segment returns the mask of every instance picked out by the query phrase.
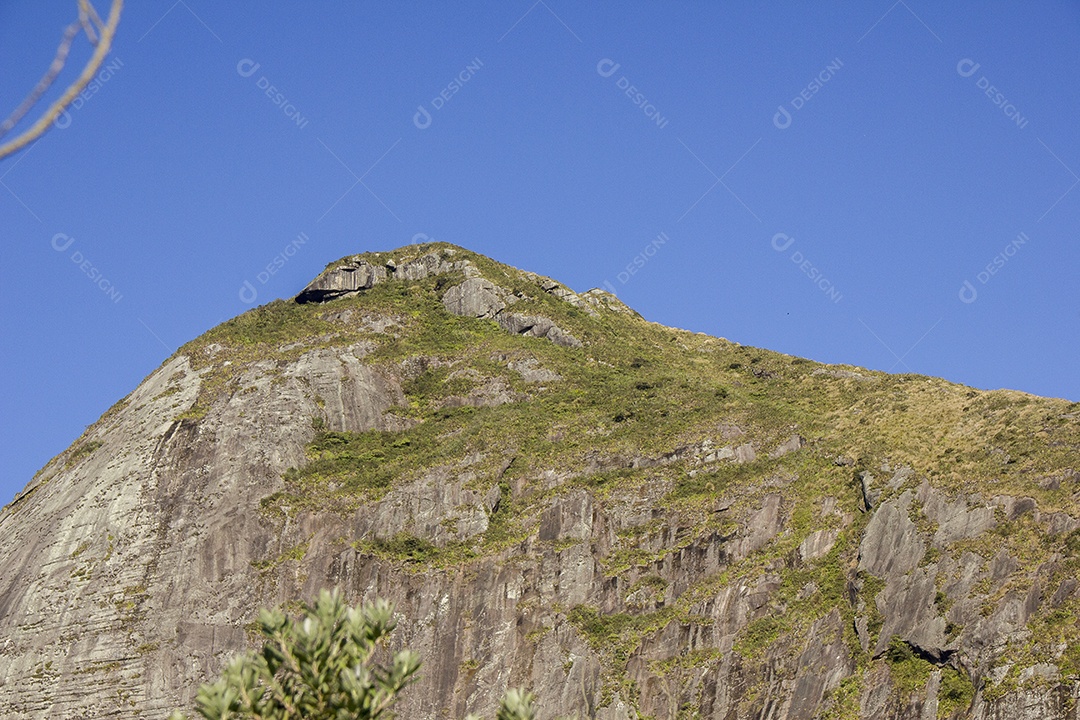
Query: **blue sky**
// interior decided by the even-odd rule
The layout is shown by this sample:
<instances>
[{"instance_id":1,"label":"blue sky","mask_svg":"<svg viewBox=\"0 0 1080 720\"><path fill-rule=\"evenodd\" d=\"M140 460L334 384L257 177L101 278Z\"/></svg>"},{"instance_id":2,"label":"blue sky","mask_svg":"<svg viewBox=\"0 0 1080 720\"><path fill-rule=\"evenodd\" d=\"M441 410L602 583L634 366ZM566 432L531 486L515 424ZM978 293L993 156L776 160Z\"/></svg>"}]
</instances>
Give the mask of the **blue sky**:
<instances>
[{"instance_id":1,"label":"blue sky","mask_svg":"<svg viewBox=\"0 0 1080 720\"><path fill-rule=\"evenodd\" d=\"M107 68L68 116L30 149L0 163L0 327L4 339L0 353L0 498L6 502L50 459L181 344L253 305L296 294L325 264L344 255L430 239L452 242L583 290L607 286L650 320L826 362L938 376L980 388L1010 388L1080 401L1080 243L1080 9L1075 2L989 2L945 5L918 0L845 3L573 3L560 0L453 3L206 2L206 0L128 3ZM13 109L46 69L76 3L10 0L0 5L0 113ZM58 85L67 85L91 51L82 39Z\"/></svg>"}]
</instances>

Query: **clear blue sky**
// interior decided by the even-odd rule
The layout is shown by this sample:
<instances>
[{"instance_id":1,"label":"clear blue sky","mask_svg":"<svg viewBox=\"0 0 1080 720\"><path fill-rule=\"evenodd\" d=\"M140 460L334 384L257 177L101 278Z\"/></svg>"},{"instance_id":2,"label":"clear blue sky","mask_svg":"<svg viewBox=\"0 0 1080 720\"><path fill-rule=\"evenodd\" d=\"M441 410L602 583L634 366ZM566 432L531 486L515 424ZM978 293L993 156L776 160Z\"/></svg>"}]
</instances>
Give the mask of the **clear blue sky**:
<instances>
[{"instance_id":1,"label":"clear blue sky","mask_svg":"<svg viewBox=\"0 0 1080 720\"><path fill-rule=\"evenodd\" d=\"M7 501L47 461L186 341L255 304L294 295L328 262L350 253L401 246L419 236L454 243L585 290L606 284L648 319L826 362L933 375L982 388L1010 388L1080 401L1080 132L1080 7L1073 1L942 3L915 0L845 3L579 3L560 0L453 3L206 2L128 2L109 64L94 92L30 150L0 163L0 331L0 499ZM77 3L9 0L0 5L0 113L14 108L46 68ZM60 82L70 81L90 52L81 39ZM289 246L292 254L271 274L264 271Z\"/></svg>"}]
</instances>

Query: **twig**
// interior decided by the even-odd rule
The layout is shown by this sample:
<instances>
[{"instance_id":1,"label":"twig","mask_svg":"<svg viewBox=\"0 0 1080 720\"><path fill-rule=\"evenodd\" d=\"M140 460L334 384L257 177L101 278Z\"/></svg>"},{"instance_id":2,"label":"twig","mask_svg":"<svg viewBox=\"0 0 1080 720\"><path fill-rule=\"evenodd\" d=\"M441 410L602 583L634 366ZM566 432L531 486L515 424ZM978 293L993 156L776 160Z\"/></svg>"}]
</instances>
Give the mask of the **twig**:
<instances>
[{"instance_id":1,"label":"twig","mask_svg":"<svg viewBox=\"0 0 1080 720\"><path fill-rule=\"evenodd\" d=\"M76 22L69 25L65 30L60 44L53 60L46 72L31 92L23 101L0 126L0 137L8 133L26 114L38 101L42 95L46 92L63 68L74 38L80 29L80 23Z\"/></svg>"},{"instance_id":2,"label":"twig","mask_svg":"<svg viewBox=\"0 0 1080 720\"><path fill-rule=\"evenodd\" d=\"M86 14L93 22L97 27L99 31L105 26L93 5L87 0L79 0L80 12Z\"/></svg>"},{"instance_id":3,"label":"twig","mask_svg":"<svg viewBox=\"0 0 1080 720\"><path fill-rule=\"evenodd\" d=\"M91 44L97 46L98 38L94 26L90 20L89 13L86 6L85 0L80 0L79 7L79 23Z\"/></svg>"}]
</instances>

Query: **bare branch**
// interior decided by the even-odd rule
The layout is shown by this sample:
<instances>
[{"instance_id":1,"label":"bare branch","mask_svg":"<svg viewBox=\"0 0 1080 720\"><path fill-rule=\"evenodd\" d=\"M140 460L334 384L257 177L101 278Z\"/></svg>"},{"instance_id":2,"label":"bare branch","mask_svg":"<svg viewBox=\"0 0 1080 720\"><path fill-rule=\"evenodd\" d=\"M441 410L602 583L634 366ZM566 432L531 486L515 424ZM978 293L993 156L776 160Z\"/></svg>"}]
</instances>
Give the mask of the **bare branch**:
<instances>
[{"instance_id":1,"label":"bare branch","mask_svg":"<svg viewBox=\"0 0 1080 720\"><path fill-rule=\"evenodd\" d=\"M101 19L93 5L87 0L80 0L80 5L85 4L85 8L91 18L99 30L104 28L105 24Z\"/></svg>"},{"instance_id":2,"label":"bare branch","mask_svg":"<svg viewBox=\"0 0 1080 720\"><path fill-rule=\"evenodd\" d=\"M68 87L60 98L52 104L44 114L30 128L10 142L0 146L0 159L11 155L41 137L60 114L93 79L108 53L118 25L124 0L113 0L108 20L101 28L100 38L90 59L77 80ZM98 17L90 4L84 0L80 0L80 11L86 11L89 17ZM73 23L76 33L81 26L80 22ZM24 110L21 104L20 109L25 114L28 109Z\"/></svg>"},{"instance_id":3,"label":"bare branch","mask_svg":"<svg viewBox=\"0 0 1080 720\"><path fill-rule=\"evenodd\" d=\"M97 46L98 38L94 26L91 21L88 9L89 3L84 0L79 0L79 23L91 44Z\"/></svg>"},{"instance_id":4,"label":"bare branch","mask_svg":"<svg viewBox=\"0 0 1080 720\"><path fill-rule=\"evenodd\" d=\"M83 27L86 28L88 36L95 45L97 42L96 37L91 37L93 33L93 27L96 26L99 31L105 26L93 5L89 0L79 0L80 18L87 17L92 23L88 28L86 22Z\"/></svg>"},{"instance_id":5,"label":"bare branch","mask_svg":"<svg viewBox=\"0 0 1080 720\"><path fill-rule=\"evenodd\" d=\"M55 56L50 66L31 92L23 101L0 126L0 137L8 133L26 114L38 101L47 90L64 67L72 42L80 29L80 23L71 23L65 30L62 39Z\"/></svg>"}]
</instances>

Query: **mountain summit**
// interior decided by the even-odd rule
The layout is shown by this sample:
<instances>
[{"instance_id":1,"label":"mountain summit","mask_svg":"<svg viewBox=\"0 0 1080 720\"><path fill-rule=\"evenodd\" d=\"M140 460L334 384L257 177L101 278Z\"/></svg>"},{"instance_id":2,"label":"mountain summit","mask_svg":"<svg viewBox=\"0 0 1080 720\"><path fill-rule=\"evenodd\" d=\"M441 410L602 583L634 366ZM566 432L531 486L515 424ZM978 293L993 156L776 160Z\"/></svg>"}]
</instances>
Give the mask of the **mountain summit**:
<instances>
[{"instance_id":1,"label":"mountain summit","mask_svg":"<svg viewBox=\"0 0 1080 720\"><path fill-rule=\"evenodd\" d=\"M0 713L4 718L155 718L192 703L197 686L252 640L258 607L313 598L322 587L340 587L352 601L381 595L397 603L398 641L422 654L422 680L404 694L401 715L426 720L491 712L508 684L535 690L541 717L766 719L871 718L1076 719L1080 702L1080 404L1005 391L983 392L932 378L826 365L650 323L602 290L579 294L554 281L440 242L354 256L332 263L295 298L255 308L186 344L35 476L0 516Z\"/></svg>"}]
</instances>

